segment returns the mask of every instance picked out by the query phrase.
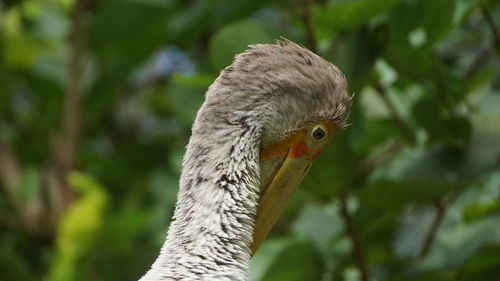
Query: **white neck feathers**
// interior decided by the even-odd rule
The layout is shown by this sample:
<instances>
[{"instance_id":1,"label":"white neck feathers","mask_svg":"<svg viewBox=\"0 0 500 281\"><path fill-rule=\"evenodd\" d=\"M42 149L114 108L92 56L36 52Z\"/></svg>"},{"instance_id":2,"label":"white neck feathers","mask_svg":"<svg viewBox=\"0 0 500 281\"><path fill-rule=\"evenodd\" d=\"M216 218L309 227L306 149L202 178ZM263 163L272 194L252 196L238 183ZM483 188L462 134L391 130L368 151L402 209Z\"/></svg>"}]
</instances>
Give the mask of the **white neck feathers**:
<instances>
[{"instance_id":1,"label":"white neck feathers","mask_svg":"<svg viewBox=\"0 0 500 281\"><path fill-rule=\"evenodd\" d=\"M190 140L184 160L177 203L173 220L170 225L167 238L156 261L141 281L157 280L247 280L247 270L251 253L249 247L252 241L254 222L259 196L259 161L260 133L257 127L239 123L231 126L206 128L208 124L198 119L193 128L193 135Z\"/></svg>"}]
</instances>

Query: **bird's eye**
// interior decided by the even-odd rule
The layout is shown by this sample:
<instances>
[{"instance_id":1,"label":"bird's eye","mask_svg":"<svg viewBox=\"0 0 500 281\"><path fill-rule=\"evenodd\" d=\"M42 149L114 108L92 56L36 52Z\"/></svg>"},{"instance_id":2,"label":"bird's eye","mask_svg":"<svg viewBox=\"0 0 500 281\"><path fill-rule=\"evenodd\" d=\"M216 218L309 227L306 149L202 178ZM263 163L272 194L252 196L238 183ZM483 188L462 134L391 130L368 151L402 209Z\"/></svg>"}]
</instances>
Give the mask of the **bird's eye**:
<instances>
[{"instance_id":1,"label":"bird's eye","mask_svg":"<svg viewBox=\"0 0 500 281\"><path fill-rule=\"evenodd\" d=\"M311 131L311 137L316 141L321 141L325 138L327 134L327 130L326 127L320 124L317 124Z\"/></svg>"}]
</instances>

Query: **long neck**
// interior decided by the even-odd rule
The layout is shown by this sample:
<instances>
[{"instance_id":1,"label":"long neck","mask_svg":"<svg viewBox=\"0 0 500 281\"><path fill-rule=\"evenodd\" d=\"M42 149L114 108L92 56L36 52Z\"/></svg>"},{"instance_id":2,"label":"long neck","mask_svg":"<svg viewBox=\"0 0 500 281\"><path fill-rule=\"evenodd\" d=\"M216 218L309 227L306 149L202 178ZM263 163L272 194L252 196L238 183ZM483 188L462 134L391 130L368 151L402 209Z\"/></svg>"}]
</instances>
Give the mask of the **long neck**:
<instances>
[{"instance_id":1,"label":"long neck","mask_svg":"<svg viewBox=\"0 0 500 281\"><path fill-rule=\"evenodd\" d=\"M193 129L193 135L190 140L184 160L177 203L173 219L170 225L167 237L159 256L151 268L141 281L152 280L247 280L247 270L251 253L249 248L252 240L254 221L259 195L259 133L256 127L238 125L219 127L197 120Z\"/></svg>"}]
</instances>

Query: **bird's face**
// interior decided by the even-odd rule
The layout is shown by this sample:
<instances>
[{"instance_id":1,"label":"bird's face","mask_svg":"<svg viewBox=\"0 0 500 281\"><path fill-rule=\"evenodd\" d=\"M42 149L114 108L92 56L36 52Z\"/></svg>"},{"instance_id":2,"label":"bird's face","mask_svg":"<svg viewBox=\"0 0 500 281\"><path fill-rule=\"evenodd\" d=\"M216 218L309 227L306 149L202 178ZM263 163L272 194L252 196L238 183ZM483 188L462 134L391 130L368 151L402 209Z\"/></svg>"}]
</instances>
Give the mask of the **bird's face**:
<instances>
[{"instance_id":1,"label":"bird's face","mask_svg":"<svg viewBox=\"0 0 500 281\"><path fill-rule=\"evenodd\" d=\"M329 142L332 137L335 130L335 126L330 120L324 119L316 119L313 123L305 127L296 130L288 136L272 144L262 148L260 156L261 176L261 192L255 225L253 243L251 247L253 253L256 251L284 209L286 204L302 181L303 178L308 171L312 163L319 155Z\"/></svg>"}]
</instances>

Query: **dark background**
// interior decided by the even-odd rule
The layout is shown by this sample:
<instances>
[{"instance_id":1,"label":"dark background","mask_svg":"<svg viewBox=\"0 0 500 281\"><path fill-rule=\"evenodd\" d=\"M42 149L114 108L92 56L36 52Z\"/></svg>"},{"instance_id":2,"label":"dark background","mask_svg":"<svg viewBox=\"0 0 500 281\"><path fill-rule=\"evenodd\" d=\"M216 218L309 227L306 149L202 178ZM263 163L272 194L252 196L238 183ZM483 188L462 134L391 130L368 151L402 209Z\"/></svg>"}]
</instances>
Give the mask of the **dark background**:
<instances>
[{"instance_id":1,"label":"dark background","mask_svg":"<svg viewBox=\"0 0 500 281\"><path fill-rule=\"evenodd\" d=\"M206 90L221 69L231 63L233 56L253 43L270 43L281 36L303 44L338 66L347 76L351 93L355 93L349 129L339 134L316 162L271 235L250 264L252 280L439 281L500 281L500 34L500 5L498 1L444 0L279 0L194 0L190 1L156 0L11 0L0 2L0 281L137 280L154 260L162 244L174 204L181 161L194 117Z\"/></svg>"}]
</instances>

